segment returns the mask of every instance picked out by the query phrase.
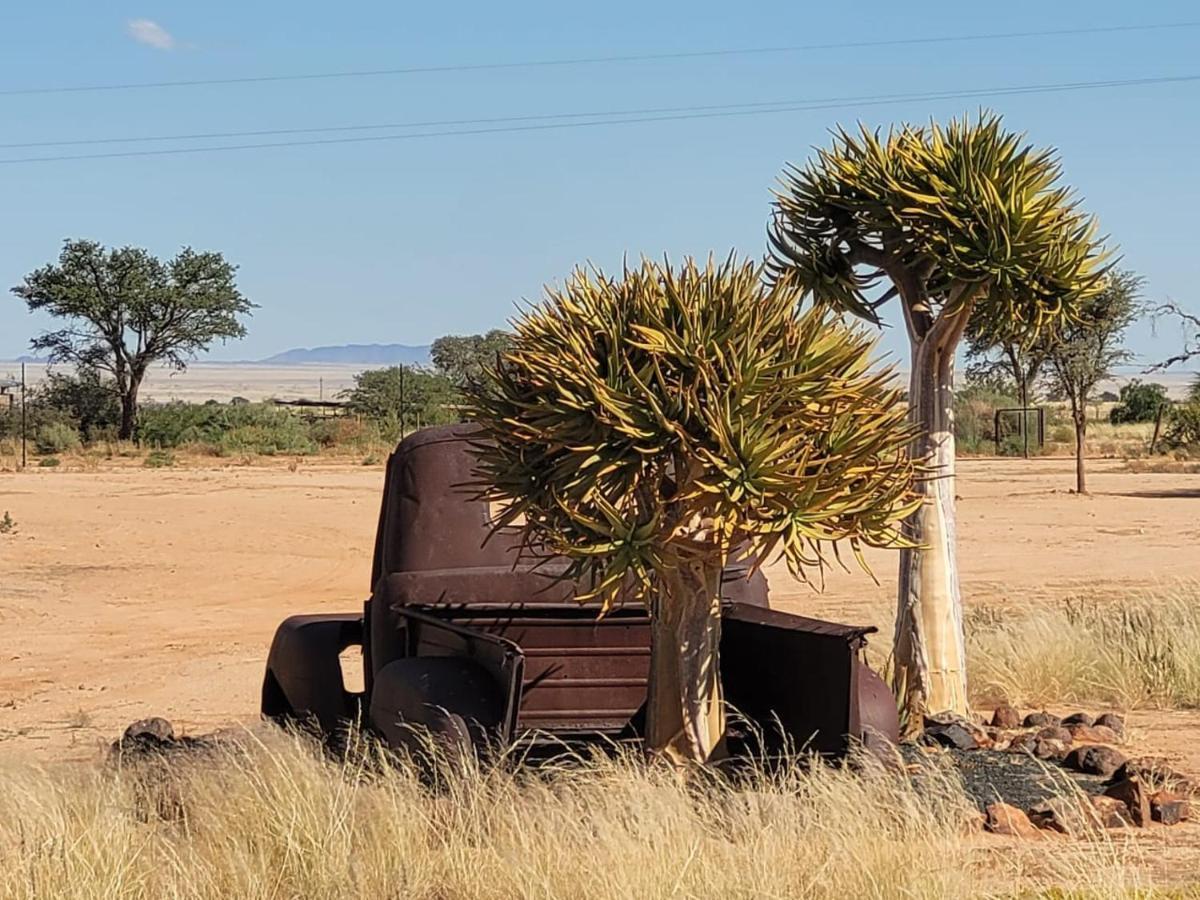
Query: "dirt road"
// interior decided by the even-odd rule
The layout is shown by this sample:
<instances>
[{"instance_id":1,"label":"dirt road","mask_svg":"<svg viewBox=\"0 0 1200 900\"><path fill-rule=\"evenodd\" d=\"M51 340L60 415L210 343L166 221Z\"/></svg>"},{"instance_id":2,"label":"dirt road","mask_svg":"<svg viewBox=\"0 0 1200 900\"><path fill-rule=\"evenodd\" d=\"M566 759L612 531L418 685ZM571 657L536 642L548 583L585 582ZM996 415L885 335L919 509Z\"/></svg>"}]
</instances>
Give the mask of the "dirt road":
<instances>
[{"instance_id":1,"label":"dirt road","mask_svg":"<svg viewBox=\"0 0 1200 900\"><path fill-rule=\"evenodd\" d=\"M195 732L255 717L263 662L274 626L289 613L356 609L367 593L372 542L383 475L381 468L301 462L293 472L282 460L270 465L148 470L134 465L91 472L44 470L0 474L0 518L7 509L17 525L15 534L0 535L0 751L51 757L90 755L132 719L159 713ZM1180 579L1200 579L1200 475L1131 475L1117 462L1093 464L1093 498L1071 496L1070 460L965 461L959 483L961 568L967 602L1040 602L1084 589L1122 591ZM769 571L774 604L846 621L880 621L891 605L896 561L888 554L871 554L879 585L860 573L831 573L823 595L793 581L779 568Z\"/></svg>"}]
</instances>

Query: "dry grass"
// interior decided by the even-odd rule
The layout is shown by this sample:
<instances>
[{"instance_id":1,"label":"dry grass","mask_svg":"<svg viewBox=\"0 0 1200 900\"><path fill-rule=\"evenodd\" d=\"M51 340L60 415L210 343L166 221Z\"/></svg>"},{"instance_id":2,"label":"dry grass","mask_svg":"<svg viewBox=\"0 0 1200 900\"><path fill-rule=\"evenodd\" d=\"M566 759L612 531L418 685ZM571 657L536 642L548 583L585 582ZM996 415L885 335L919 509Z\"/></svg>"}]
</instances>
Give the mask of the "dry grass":
<instances>
[{"instance_id":1,"label":"dry grass","mask_svg":"<svg viewBox=\"0 0 1200 900\"><path fill-rule=\"evenodd\" d=\"M987 606L968 615L970 678L976 702L986 705L1002 700L1025 705L1097 702L1128 708L1147 706L1183 708L1200 708L1200 585L1187 585L1118 600L1086 597L1074 598L1057 605L1041 605L1017 611Z\"/></svg>"},{"instance_id":2,"label":"dry grass","mask_svg":"<svg viewBox=\"0 0 1200 900\"><path fill-rule=\"evenodd\" d=\"M1103 837L1090 842L1040 842L993 852L978 845L994 838L964 836L972 810L952 778L930 773L916 790L907 776L872 767L862 771L824 768L753 777L738 786L711 776L684 783L673 772L627 759L592 759L535 773L470 767L443 770L439 790L428 789L404 763L384 763L382 768L330 762L299 740L272 733L242 738L239 746L203 760L174 764L164 780L79 765L50 768L12 763L0 775L0 896L7 898L427 898L441 900L504 898L918 898L984 896L1062 886L1081 896L1132 896L1142 883L1127 852Z\"/></svg>"}]
</instances>

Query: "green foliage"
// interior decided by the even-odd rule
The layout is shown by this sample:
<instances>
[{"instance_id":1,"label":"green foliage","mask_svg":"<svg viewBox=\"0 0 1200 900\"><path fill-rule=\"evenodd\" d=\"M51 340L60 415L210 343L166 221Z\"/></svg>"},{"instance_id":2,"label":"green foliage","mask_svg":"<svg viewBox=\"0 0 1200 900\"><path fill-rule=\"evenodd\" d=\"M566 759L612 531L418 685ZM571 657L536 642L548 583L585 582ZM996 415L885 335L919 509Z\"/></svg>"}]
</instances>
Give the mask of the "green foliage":
<instances>
[{"instance_id":1,"label":"green foliage","mask_svg":"<svg viewBox=\"0 0 1200 900\"><path fill-rule=\"evenodd\" d=\"M5 510L2 518L0 518L0 534L11 534L16 532L17 524L11 516L9 511Z\"/></svg>"},{"instance_id":2,"label":"green foliage","mask_svg":"<svg viewBox=\"0 0 1200 900\"><path fill-rule=\"evenodd\" d=\"M902 125L884 134L863 128L857 136L839 129L831 148L818 150L816 159L803 168L790 166L783 176L770 233L772 267L777 276L790 271L818 301L877 323L879 303L874 289L887 277L916 316L912 325L922 333L921 318L955 314L979 296L972 318L978 335L1011 337L1030 333L1070 317L1081 302L1099 288L1106 256L1097 240L1095 222L1080 209L1070 190L1059 183L1060 167L1055 151L1023 145L1023 136L1004 131L1000 117L987 115L976 121L964 119L921 127Z\"/></svg>"},{"instance_id":3,"label":"green foliage","mask_svg":"<svg viewBox=\"0 0 1200 900\"><path fill-rule=\"evenodd\" d=\"M174 454L169 451L160 449L154 449L148 453L143 462L144 467L149 468L156 468L173 467L176 462L176 458Z\"/></svg>"},{"instance_id":4,"label":"green foliage","mask_svg":"<svg viewBox=\"0 0 1200 900\"><path fill-rule=\"evenodd\" d=\"M89 443L115 433L120 421L120 402L115 382L110 378L105 378L95 369L81 368L74 374L50 373L42 384L32 391L29 400L30 405L58 414L75 426L82 440Z\"/></svg>"},{"instance_id":5,"label":"green foliage","mask_svg":"<svg viewBox=\"0 0 1200 900\"><path fill-rule=\"evenodd\" d=\"M216 252L198 252L186 247L170 261L162 262L143 249L131 247L108 250L92 240L66 240L57 262L33 271L13 291L32 312L39 311L64 321L62 327L34 338L32 348L48 353L52 362L69 362L83 369L103 371L113 378L124 409L119 429L123 439L132 436L139 387L149 365L160 361L182 370L190 358L216 341L245 336L242 320L254 306L235 288L235 268Z\"/></svg>"},{"instance_id":6,"label":"green foliage","mask_svg":"<svg viewBox=\"0 0 1200 900\"><path fill-rule=\"evenodd\" d=\"M39 454L54 454L77 450L81 445L78 431L71 425L59 422L52 422L38 428L34 436L34 447Z\"/></svg>"},{"instance_id":7,"label":"green foliage","mask_svg":"<svg viewBox=\"0 0 1200 900\"><path fill-rule=\"evenodd\" d=\"M429 425L448 424L459 421L457 407L460 396L447 376L411 366L400 366L368 370L354 376L355 386L344 392L349 408L377 426L385 436L395 441L402 429L408 431Z\"/></svg>"},{"instance_id":8,"label":"green foliage","mask_svg":"<svg viewBox=\"0 0 1200 900\"><path fill-rule=\"evenodd\" d=\"M679 269L646 261L614 280L597 271L579 270L517 321L513 343L484 383L471 388L469 412L489 442L479 448L481 486L503 509L497 527L521 525L531 545L571 560L567 576L595 585L595 595L610 605L622 589L643 602L657 594L664 574L697 557L714 558L742 545L757 562L779 554L800 576L825 563L824 547L844 540L857 552L861 545L901 546L899 521L913 509L913 470L904 450L912 435L889 372L870 372L870 341L820 309L799 313L800 291L786 278L764 287L760 266L731 259L699 268L690 259Z\"/></svg>"},{"instance_id":9,"label":"green foliage","mask_svg":"<svg viewBox=\"0 0 1200 900\"><path fill-rule=\"evenodd\" d=\"M479 378L485 369L494 366L498 354L507 350L511 345L512 335L506 331L495 329L482 335L478 334L466 336L454 335L443 336L434 341L431 348L431 359L437 371L448 378L456 387L463 388L471 381Z\"/></svg>"},{"instance_id":10,"label":"green foliage","mask_svg":"<svg viewBox=\"0 0 1200 900\"><path fill-rule=\"evenodd\" d=\"M1163 438L1163 445L1168 448L1195 451L1200 451L1200 397L1195 397L1172 407Z\"/></svg>"},{"instance_id":11,"label":"green foliage","mask_svg":"<svg viewBox=\"0 0 1200 900\"><path fill-rule=\"evenodd\" d=\"M967 454L989 454L995 452L995 411L999 408L1013 407L1019 405L1013 388L1010 382L997 373L983 373L968 377L963 386L954 391L954 432L958 449Z\"/></svg>"},{"instance_id":12,"label":"green foliage","mask_svg":"<svg viewBox=\"0 0 1200 900\"><path fill-rule=\"evenodd\" d=\"M1050 392L1068 400L1074 413L1082 419L1097 384L1111 375L1115 367L1132 357L1123 344L1125 332L1142 313L1139 295L1143 282L1141 277L1128 270L1114 270L1106 276L1099 293L1084 300L1074 315L1055 332L1048 354L1047 386Z\"/></svg>"},{"instance_id":13,"label":"green foliage","mask_svg":"<svg viewBox=\"0 0 1200 900\"><path fill-rule=\"evenodd\" d=\"M172 448L190 444L209 446L221 456L251 453L267 455L284 454L306 454L316 451L316 445L303 421L286 410L266 404L203 404L170 403L162 405L151 405L144 408L139 428L139 437L144 444L160 448Z\"/></svg>"},{"instance_id":14,"label":"green foliage","mask_svg":"<svg viewBox=\"0 0 1200 900\"><path fill-rule=\"evenodd\" d=\"M1144 383L1134 378L1130 383L1120 387L1119 404L1110 410L1110 423L1115 424L1155 421L1162 407L1169 404L1166 387L1156 383Z\"/></svg>"},{"instance_id":15,"label":"green foliage","mask_svg":"<svg viewBox=\"0 0 1200 900\"><path fill-rule=\"evenodd\" d=\"M58 457L52 456L48 456L40 459L37 466L44 468L52 468L60 466L61 461Z\"/></svg>"}]
</instances>

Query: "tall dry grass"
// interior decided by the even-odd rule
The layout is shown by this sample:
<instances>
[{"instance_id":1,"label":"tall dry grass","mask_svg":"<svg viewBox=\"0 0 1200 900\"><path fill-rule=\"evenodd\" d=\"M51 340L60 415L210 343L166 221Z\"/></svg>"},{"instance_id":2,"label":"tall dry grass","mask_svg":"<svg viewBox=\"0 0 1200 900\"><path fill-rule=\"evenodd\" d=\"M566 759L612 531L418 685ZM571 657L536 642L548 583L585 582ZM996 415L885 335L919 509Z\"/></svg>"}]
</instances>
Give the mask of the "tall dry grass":
<instances>
[{"instance_id":1,"label":"tall dry grass","mask_svg":"<svg viewBox=\"0 0 1200 900\"><path fill-rule=\"evenodd\" d=\"M1116 896L1141 884L1122 852L1105 840L1090 844L1082 857L1057 841L982 853L965 829L972 810L953 776L926 773L915 788L905 772L797 767L781 775L758 774L737 785L715 777L682 781L675 773L628 758L595 758L540 771L443 766L439 789L428 789L406 763L333 763L304 742L277 734L251 737L208 758L174 763L165 782L93 765L0 764L0 897L13 898L425 898L443 900L505 898L930 898L987 896L1062 884L1084 896Z\"/></svg>"},{"instance_id":2,"label":"tall dry grass","mask_svg":"<svg viewBox=\"0 0 1200 900\"><path fill-rule=\"evenodd\" d=\"M1017 704L1106 703L1129 709L1140 706L1200 708L1200 585L1190 584L1119 598L1075 597L1056 605L1044 604L1013 610L992 606L969 611L967 625L970 680L975 701L984 705L1004 700Z\"/></svg>"}]
</instances>

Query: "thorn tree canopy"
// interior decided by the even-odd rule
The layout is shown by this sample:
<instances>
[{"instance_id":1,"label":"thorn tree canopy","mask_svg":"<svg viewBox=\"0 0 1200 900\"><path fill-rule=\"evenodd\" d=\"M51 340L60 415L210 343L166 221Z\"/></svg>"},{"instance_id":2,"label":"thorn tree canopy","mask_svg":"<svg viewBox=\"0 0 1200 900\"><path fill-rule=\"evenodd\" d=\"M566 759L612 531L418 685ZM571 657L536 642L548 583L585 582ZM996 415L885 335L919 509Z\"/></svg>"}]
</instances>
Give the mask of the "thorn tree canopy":
<instances>
[{"instance_id":1,"label":"thorn tree canopy","mask_svg":"<svg viewBox=\"0 0 1200 900\"><path fill-rule=\"evenodd\" d=\"M939 477L921 480L924 502L906 524L905 535L915 547L901 554L895 650L896 675L908 721L919 726L922 712L967 711L962 611L954 551L954 453L951 394L955 351L971 319L982 334L1034 333L1072 316L1082 301L1098 290L1106 260L1093 219L1082 211L1071 190L1060 184L1060 166L1055 151L1028 146L1023 136L1005 130L999 117L986 115L922 127L903 125L888 131L836 132L833 143L803 167L788 166L782 177L769 230L771 269L776 278L791 277L820 304L880 324L880 307L898 297L911 346L909 403L913 422L921 428L910 453L934 466Z\"/></svg>"},{"instance_id":2,"label":"thorn tree canopy","mask_svg":"<svg viewBox=\"0 0 1200 900\"><path fill-rule=\"evenodd\" d=\"M614 278L582 268L516 321L512 344L472 390L470 418L482 428L478 470L489 497L505 505L497 527L523 525L526 547L568 560L567 577L595 587L580 600L599 599L603 612L622 602L644 602L652 615L652 659L647 715L647 748L676 760L701 761L713 758L724 733L718 654L722 571L731 552L757 565L779 555L802 577L823 566L827 547L844 541L857 555L861 546L900 546L899 523L914 509L913 469L905 450L912 436L889 371L871 370L871 340L820 309L799 311L800 291L786 278L766 287L760 265L730 258L722 264L672 266L646 261Z\"/></svg>"},{"instance_id":3,"label":"thorn tree canopy","mask_svg":"<svg viewBox=\"0 0 1200 900\"><path fill-rule=\"evenodd\" d=\"M248 315L254 306L235 288L235 268L216 252L197 252L187 247L166 263L137 247L108 250L92 240L66 241L58 261L31 272L12 292L25 301L29 311L42 310L66 323L60 329L44 333L32 341L33 350L48 351L51 362L70 362L85 370L101 370L113 376L121 404L120 438L129 439L135 431L138 391L149 365L161 361L181 371L195 354L208 348L213 341L244 337L245 329L239 317Z\"/></svg>"}]
</instances>

